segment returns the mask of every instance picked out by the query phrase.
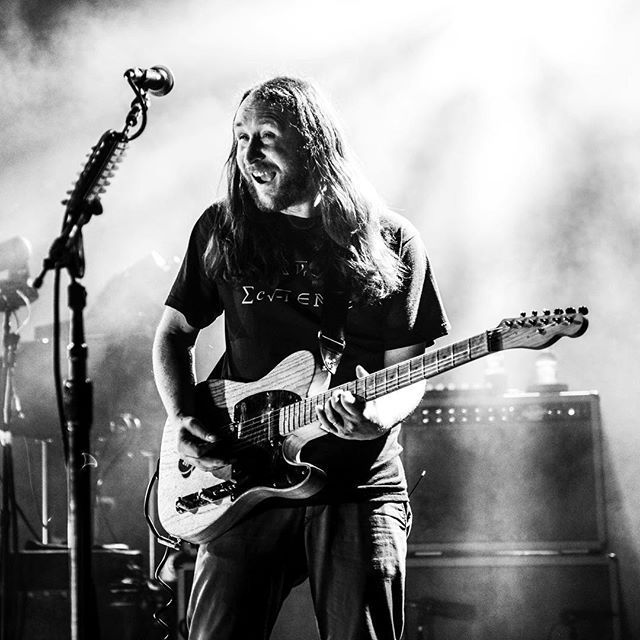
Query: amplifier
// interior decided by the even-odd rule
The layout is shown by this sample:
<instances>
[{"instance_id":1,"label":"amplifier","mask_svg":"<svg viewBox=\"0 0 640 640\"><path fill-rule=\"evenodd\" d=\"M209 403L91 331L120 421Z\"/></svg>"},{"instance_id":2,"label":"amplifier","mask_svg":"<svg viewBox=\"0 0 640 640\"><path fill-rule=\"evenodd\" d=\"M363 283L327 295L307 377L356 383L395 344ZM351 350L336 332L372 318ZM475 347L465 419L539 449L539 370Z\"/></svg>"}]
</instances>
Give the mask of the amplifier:
<instances>
[{"instance_id":1,"label":"amplifier","mask_svg":"<svg viewBox=\"0 0 640 640\"><path fill-rule=\"evenodd\" d=\"M574 551L603 550L605 545L605 528L599 398L595 392L532 393L500 396L471 392L428 392L415 412L406 421L402 430L403 460L410 488L426 472L410 497L414 518L409 543L410 555L433 551L490 553L503 550L543 550Z\"/></svg>"},{"instance_id":2,"label":"amplifier","mask_svg":"<svg viewBox=\"0 0 640 640\"><path fill-rule=\"evenodd\" d=\"M465 638L476 640L514 639L523 640L620 640L621 633L616 556L600 554L571 556L539 553L507 556L470 556L419 558L409 559L407 568L405 640L458 640Z\"/></svg>"},{"instance_id":3,"label":"amplifier","mask_svg":"<svg viewBox=\"0 0 640 640\"><path fill-rule=\"evenodd\" d=\"M68 551L47 549L20 552L14 560L17 583L17 605L12 622L16 629L16 638L20 640L68 640L70 631L69 566ZM94 550L92 556L92 571L96 594L98 619L95 624L100 625L101 639L106 640L137 640L148 635L152 629L152 605L142 570L142 555L140 551L119 550Z\"/></svg>"}]
</instances>

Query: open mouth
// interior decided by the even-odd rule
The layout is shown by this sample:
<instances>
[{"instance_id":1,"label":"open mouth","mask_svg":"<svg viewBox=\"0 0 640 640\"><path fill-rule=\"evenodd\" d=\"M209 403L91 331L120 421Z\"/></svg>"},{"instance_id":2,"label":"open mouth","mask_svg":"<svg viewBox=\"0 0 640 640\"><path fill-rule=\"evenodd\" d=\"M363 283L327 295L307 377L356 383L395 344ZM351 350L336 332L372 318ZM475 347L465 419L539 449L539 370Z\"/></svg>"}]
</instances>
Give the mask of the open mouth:
<instances>
[{"instance_id":1,"label":"open mouth","mask_svg":"<svg viewBox=\"0 0 640 640\"><path fill-rule=\"evenodd\" d=\"M267 170L263 170L259 171L252 171L251 175L255 182L259 184L269 184L275 179L276 173L275 171Z\"/></svg>"}]
</instances>

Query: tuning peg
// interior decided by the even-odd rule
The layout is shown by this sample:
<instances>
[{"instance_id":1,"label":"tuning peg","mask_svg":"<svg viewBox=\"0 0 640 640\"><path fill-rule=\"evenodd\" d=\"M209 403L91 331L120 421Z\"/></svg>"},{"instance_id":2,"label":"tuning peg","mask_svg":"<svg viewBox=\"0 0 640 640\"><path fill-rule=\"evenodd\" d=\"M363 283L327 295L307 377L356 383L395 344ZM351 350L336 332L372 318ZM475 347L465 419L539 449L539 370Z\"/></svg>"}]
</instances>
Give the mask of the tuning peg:
<instances>
[{"instance_id":1,"label":"tuning peg","mask_svg":"<svg viewBox=\"0 0 640 640\"><path fill-rule=\"evenodd\" d=\"M527 313L523 311L523 312L520 313L520 317L525 318L527 315Z\"/></svg>"},{"instance_id":2,"label":"tuning peg","mask_svg":"<svg viewBox=\"0 0 640 640\"><path fill-rule=\"evenodd\" d=\"M563 309L559 308L557 308L554 310L554 314L557 315L562 315L564 313Z\"/></svg>"},{"instance_id":3,"label":"tuning peg","mask_svg":"<svg viewBox=\"0 0 640 640\"><path fill-rule=\"evenodd\" d=\"M588 313L588 308L585 306L581 306L578 308L578 312L583 315L587 315Z\"/></svg>"},{"instance_id":4,"label":"tuning peg","mask_svg":"<svg viewBox=\"0 0 640 640\"><path fill-rule=\"evenodd\" d=\"M533 310L531 313L531 316L536 317L538 316L538 312L537 310Z\"/></svg>"},{"instance_id":5,"label":"tuning peg","mask_svg":"<svg viewBox=\"0 0 640 640\"><path fill-rule=\"evenodd\" d=\"M546 317L547 316L551 315L551 311L548 309L543 309L543 313Z\"/></svg>"},{"instance_id":6,"label":"tuning peg","mask_svg":"<svg viewBox=\"0 0 640 640\"><path fill-rule=\"evenodd\" d=\"M573 307L567 307L565 312L568 314L573 314L577 313L576 309Z\"/></svg>"}]
</instances>

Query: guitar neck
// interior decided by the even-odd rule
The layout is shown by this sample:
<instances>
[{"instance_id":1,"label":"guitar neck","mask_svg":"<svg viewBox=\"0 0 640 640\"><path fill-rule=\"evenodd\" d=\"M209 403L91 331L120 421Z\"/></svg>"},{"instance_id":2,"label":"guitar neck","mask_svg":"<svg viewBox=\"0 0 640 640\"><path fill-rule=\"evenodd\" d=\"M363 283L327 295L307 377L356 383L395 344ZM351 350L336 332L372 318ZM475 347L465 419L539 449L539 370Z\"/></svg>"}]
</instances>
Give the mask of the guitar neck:
<instances>
[{"instance_id":1,"label":"guitar neck","mask_svg":"<svg viewBox=\"0 0 640 640\"><path fill-rule=\"evenodd\" d=\"M367 401L372 400L415 383L425 380L487 355L491 352L488 333L486 332L464 340L454 343L381 370L368 376L341 386ZM323 395L331 395L329 390Z\"/></svg>"},{"instance_id":2,"label":"guitar neck","mask_svg":"<svg viewBox=\"0 0 640 640\"><path fill-rule=\"evenodd\" d=\"M484 332L470 338L443 347L381 370L362 378L344 384L312 397L282 408L283 416L281 427L284 433L289 433L316 420L316 406L322 405L328 400L335 389L348 390L366 401L370 401L421 381L425 380L482 357L501 348L495 339L493 332Z\"/></svg>"}]
</instances>

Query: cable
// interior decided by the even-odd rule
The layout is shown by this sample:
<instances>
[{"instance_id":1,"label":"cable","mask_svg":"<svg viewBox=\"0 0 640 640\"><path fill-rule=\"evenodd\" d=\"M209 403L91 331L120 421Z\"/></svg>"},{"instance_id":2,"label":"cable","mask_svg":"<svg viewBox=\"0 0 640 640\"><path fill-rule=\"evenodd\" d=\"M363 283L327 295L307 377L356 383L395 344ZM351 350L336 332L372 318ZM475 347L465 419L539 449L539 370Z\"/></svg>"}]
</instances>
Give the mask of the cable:
<instances>
[{"instance_id":1,"label":"cable","mask_svg":"<svg viewBox=\"0 0 640 640\"><path fill-rule=\"evenodd\" d=\"M174 603L174 590L162 579L160 574L169 557L171 550L180 551L180 542L177 538L165 536L160 533L149 515L149 505L153 488L158 479L159 473L159 460L154 473L149 481L145 492L144 503L144 515L149 528L158 542L166 547L161 559L154 571L154 577L157 582L168 595L168 600L158 606L153 614L153 618L155 623L163 628L166 632L163 640L169 640L170 634L170 627L161 616Z\"/></svg>"},{"instance_id":2,"label":"cable","mask_svg":"<svg viewBox=\"0 0 640 640\"><path fill-rule=\"evenodd\" d=\"M145 492L144 505L144 515L147 522L148 526L159 543L174 550L178 551L181 549L180 544L180 540L174 537L165 536L160 533L149 515L149 505L153 487L158 479L159 473L159 461L158 461L155 472L149 481Z\"/></svg>"},{"instance_id":3,"label":"cable","mask_svg":"<svg viewBox=\"0 0 640 640\"><path fill-rule=\"evenodd\" d=\"M69 458L69 446L66 425L66 419L64 407L62 375L60 360L60 340L61 336L60 317L60 276L61 268L57 265L54 272L53 303L53 362L54 384L56 396L57 407L65 460L65 465L68 466Z\"/></svg>"},{"instance_id":4,"label":"cable","mask_svg":"<svg viewBox=\"0 0 640 640\"><path fill-rule=\"evenodd\" d=\"M168 595L168 599L157 607L153 614L153 620L156 625L161 627L165 630L165 634L162 640L169 640L170 636L170 625L160 616L170 608L174 601L174 590L159 576L169 557L171 551L170 547L166 547L162 557L154 572L154 578L167 593Z\"/></svg>"},{"instance_id":5,"label":"cable","mask_svg":"<svg viewBox=\"0 0 640 640\"><path fill-rule=\"evenodd\" d=\"M409 499L419 485L419 484L426 475L426 471L424 468L421 472L419 477L408 494Z\"/></svg>"}]
</instances>

